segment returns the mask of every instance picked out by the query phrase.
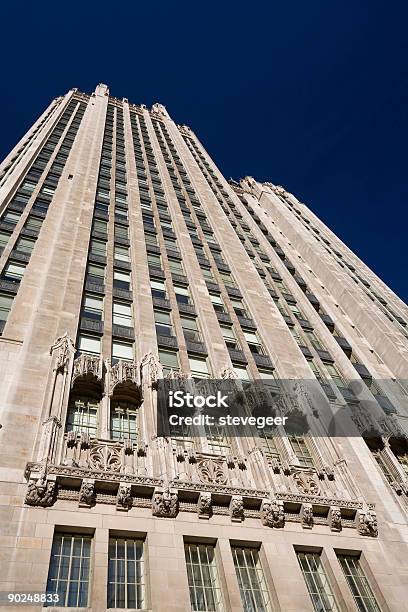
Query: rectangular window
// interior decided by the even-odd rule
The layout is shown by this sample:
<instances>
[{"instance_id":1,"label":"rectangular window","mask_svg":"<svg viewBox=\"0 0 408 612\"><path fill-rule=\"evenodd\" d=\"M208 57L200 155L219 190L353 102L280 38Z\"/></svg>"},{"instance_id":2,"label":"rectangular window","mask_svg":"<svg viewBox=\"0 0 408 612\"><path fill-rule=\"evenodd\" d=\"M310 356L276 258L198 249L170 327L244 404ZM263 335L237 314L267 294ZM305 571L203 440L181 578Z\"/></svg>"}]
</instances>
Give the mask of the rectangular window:
<instances>
[{"instance_id":1,"label":"rectangular window","mask_svg":"<svg viewBox=\"0 0 408 612\"><path fill-rule=\"evenodd\" d=\"M220 275L223 281L226 286L235 287L236 287L236 284L231 274L226 272L220 272Z\"/></svg>"},{"instance_id":2,"label":"rectangular window","mask_svg":"<svg viewBox=\"0 0 408 612\"><path fill-rule=\"evenodd\" d=\"M232 305L237 316L246 317L248 317L247 311L245 306L243 302L243 300L236 298L230 298L231 302Z\"/></svg>"},{"instance_id":3,"label":"rectangular window","mask_svg":"<svg viewBox=\"0 0 408 612\"><path fill-rule=\"evenodd\" d=\"M15 282L20 282L23 277L25 270L26 265L13 263L8 263L5 268L3 276L6 280L9 280Z\"/></svg>"},{"instance_id":4,"label":"rectangular window","mask_svg":"<svg viewBox=\"0 0 408 612\"><path fill-rule=\"evenodd\" d=\"M87 293L84 296L82 312L82 315L87 318L101 321L103 313L103 300L101 297L92 295Z\"/></svg>"},{"instance_id":5,"label":"rectangular window","mask_svg":"<svg viewBox=\"0 0 408 612\"><path fill-rule=\"evenodd\" d=\"M140 539L116 537L109 537L108 587L108 608L123 608L139 610L147 608L145 593L144 542Z\"/></svg>"},{"instance_id":6,"label":"rectangular window","mask_svg":"<svg viewBox=\"0 0 408 612\"><path fill-rule=\"evenodd\" d=\"M127 227L120 225L115 225L115 230L114 228L115 236L116 237L121 238L128 239L129 236L128 231L128 227Z\"/></svg>"},{"instance_id":7,"label":"rectangular window","mask_svg":"<svg viewBox=\"0 0 408 612\"><path fill-rule=\"evenodd\" d=\"M92 239L91 238L90 245L90 252L91 254L105 257L106 255L106 242L100 240Z\"/></svg>"},{"instance_id":8,"label":"rectangular window","mask_svg":"<svg viewBox=\"0 0 408 612\"><path fill-rule=\"evenodd\" d=\"M185 339L192 342L201 342L201 338L196 317L191 317L181 316L181 323Z\"/></svg>"},{"instance_id":9,"label":"rectangular window","mask_svg":"<svg viewBox=\"0 0 408 612\"><path fill-rule=\"evenodd\" d=\"M20 237L16 243L15 248L18 251L31 254L34 248L36 241L33 239Z\"/></svg>"},{"instance_id":10,"label":"rectangular window","mask_svg":"<svg viewBox=\"0 0 408 612\"><path fill-rule=\"evenodd\" d=\"M108 229L108 225L107 221L102 220L98 219L95 219L93 223L93 230L103 234L107 234Z\"/></svg>"},{"instance_id":11,"label":"rectangular window","mask_svg":"<svg viewBox=\"0 0 408 612\"><path fill-rule=\"evenodd\" d=\"M237 340L232 326L225 325L221 325L220 328L227 347L228 348L238 350L240 349L240 347Z\"/></svg>"},{"instance_id":12,"label":"rectangular window","mask_svg":"<svg viewBox=\"0 0 408 612\"><path fill-rule=\"evenodd\" d=\"M215 546L206 544L185 543L185 556L187 569L191 606L192 610L198 612L219 612L223 609L221 589L215 553Z\"/></svg>"},{"instance_id":13,"label":"rectangular window","mask_svg":"<svg viewBox=\"0 0 408 612\"><path fill-rule=\"evenodd\" d=\"M210 294L210 298L213 305L215 311L218 312L223 313L225 312L225 308L224 303L221 296L217 294Z\"/></svg>"},{"instance_id":14,"label":"rectangular window","mask_svg":"<svg viewBox=\"0 0 408 612\"><path fill-rule=\"evenodd\" d=\"M156 332L158 335L165 336L174 336L173 331L170 313L165 311L155 309L154 312Z\"/></svg>"},{"instance_id":15,"label":"rectangular window","mask_svg":"<svg viewBox=\"0 0 408 612\"><path fill-rule=\"evenodd\" d=\"M113 341L112 346L112 360L114 364L119 360L125 360L130 361L134 359L133 350L133 343Z\"/></svg>"},{"instance_id":16,"label":"rectangular window","mask_svg":"<svg viewBox=\"0 0 408 612\"><path fill-rule=\"evenodd\" d=\"M47 593L54 593L59 595L58 607L88 607L88 602L89 583L90 575L91 547L92 536L84 535L63 534L55 533L53 540L47 584Z\"/></svg>"},{"instance_id":17,"label":"rectangular window","mask_svg":"<svg viewBox=\"0 0 408 612\"><path fill-rule=\"evenodd\" d=\"M6 212L3 217L2 220L2 221L15 225L19 221L21 214L12 212Z\"/></svg>"},{"instance_id":18,"label":"rectangular window","mask_svg":"<svg viewBox=\"0 0 408 612\"><path fill-rule=\"evenodd\" d=\"M176 259L170 258L168 258L169 267L171 271L177 274L184 274L184 271L182 262Z\"/></svg>"},{"instance_id":19,"label":"rectangular window","mask_svg":"<svg viewBox=\"0 0 408 612\"><path fill-rule=\"evenodd\" d=\"M247 369L246 367L242 365L238 365L233 363L233 368L235 372L240 380L246 381L250 380L249 374Z\"/></svg>"},{"instance_id":20,"label":"rectangular window","mask_svg":"<svg viewBox=\"0 0 408 612\"><path fill-rule=\"evenodd\" d=\"M202 267L201 269L204 279L210 281L210 282L214 282L214 277L210 268L206 268Z\"/></svg>"},{"instance_id":21,"label":"rectangular window","mask_svg":"<svg viewBox=\"0 0 408 612\"><path fill-rule=\"evenodd\" d=\"M313 459L311 455L305 439L302 437L297 436L293 436L289 438L289 440L292 448L300 464L305 467L313 467Z\"/></svg>"},{"instance_id":22,"label":"rectangular window","mask_svg":"<svg viewBox=\"0 0 408 612\"><path fill-rule=\"evenodd\" d=\"M81 352L89 353L93 354L100 355L101 345L101 339L95 336L79 335L78 350Z\"/></svg>"},{"instance_id":23,"label":"rectangular window","mask_svg":"<svg viewBox=\"0 0 408 612\"><path fill-rule=\"evenodd\" d=\"M114 259L125 262L130 262L129 249L128 247L114 245Z\"/></svg>"},{"instance_id":24,"label":"rectangular window","mask_svg":"<svg viewBox=\"0 0 408 612\"><path fill-rule=\"evenodd\" d=\"M270 598L264 574L259 556L259 552L256 548L232 546L231 548L244 612L271 612L270 602Z\"/></svg>"},{"instance_id":25,"label":"rectangular window","mask_svg":"<svg viewBox=\"0 0 408 612\"><path fill-rule=\"evenodd\" d=\"M11 309L13 301L13 297L9 295L4 293L0 293L0 321L6 321L9 313Z\"/></svg>"},{"instance_id":26,"label":"rectangular window","mask_svg":"<svg viewBox=\"0 0 408 612\"><path fill-rule=\"evenodd\" d=\"M148 253L147 256L148 264L154 267L160 268L161 270L162 266L161 256L156 254Z\"/></svg>"},{"instance_id":27,"label":"rectangular window","mask_svg":"<svg viewBox=\"0 0 408 612\"><path fill-rule=\"evenodd\" d=\"M98 404L92 399L83 398L71 402L68 408L67 427L66 426L67 431L73 431L79 433L83 432L87 433L91 436L96 437L97 431L97 420Z\"/></svg>"},{"instance_id":28,"label":"rectangular window","mask_svg":"<svg viewBox=\"0 0 408 612\"><path fill-rule=\"evenodd\" d=\"M362 568L359 557L351 555L338 554L337 556L353 596L358 609L362 612L381 612L379 606L376 601L374 594Z\"/></svg>"},{"instance_id":29,"label":"rectangular window","mask_svg":"<svg viewBox=\"0 0 408 612\"><path fill-rule=\"evenodd\" d=\"M6 246L11 235L10 233L5 232L1 231L0 234L0 247L4 247Z\"/></svg>"},{"instance_id":30,"label":"rectangular window","mask_svg":"<svg viewBox=\"0 0 408 612\"><path fill-rule=\"evenodd\" d=\"M176 299L178 303L191 304L192 302L188 287L183 286L174 284L174 290L176 295Z\"/></svg>"},{"instance_id":31,"label":"rectangular window","mask_svg":"<svg viewBox=\"0 0 408 612\"><path fill-rule=\"evenodd\" d=\"M137 407L135 404L121 400L111 400L111 415L110 426L111 438L114 440L119 440L130 439L137 442Z\"/></svg>"},{"instance_id":32,"label":"rectangular window","mask_svg":"<svg viewBox=\"0 0 408 612\"><path fill-rule=\"evenodd\" d=\"M244 336L252 353L261 354L264 352L260 340L255 332L246 330L243 330Z\"/></svg>"},{"instance_id":33,"label":"rectangular window","mask_svg":"<svg viewBox=\"0 0 408 612\"><path fill-rule=\"evenodd\" d=\"M130 281L131 283L130 273L122 272L117 271L119 270L114 270L113 279L113 286L116 288L122 289L128 291L130 290Z\"/></svg>"},{"instance_id":34,"label":"rectangular window","mask_svg":"<svg viewBox=\"0 0 408 612\"><path fill-rule=\"evenodd\" d=\"M105 272L105 267L100 265L94 264L89 263L87 267L86 278L88 281L98 284L104 284Z\"/></svg>"},{"instance_id":35,"label":"rectangular window","mask_svg":"<svg viewBox=\"0 0 408 612\"><path fill-rule=\"evenodd\" d=\"M31 230L35 231L39 231L41 228L43 220L39 219L35 218L36 217L29 216L25 224L25 228Z\"/></svg>"},{"instance_id":36,"label":"rectangular window","mask_svg":"<svg viewBox=\"0 0 408 612\"><path fill-rule=\"evenodd\" d=\"M132 312L132 305L122 302L114 301L113 304L113 323L119 325L127 327L133 327Z\"/></svg>"},{"instance_id":37,"label":"rectangular window","mask_svg":"<svg viewBox=\"0 0 408 612\"><path fill-rule=\"evenodd\" d=\"M180 370L179 369L178 352L174 351L159 350L159 361L162 366L163 370L163 376L165 376L171 372L171 370L176 371Z\"/></svg>"},{"instance_id":38,"label":"rectangular window","mask_svg":"<svg viewBox=\"0 0 408 612\"><path fill-rule=\"evenodd\" d=\"M161 299L166 299L167 297L165 283L161 281L157 281L153 279L151 281L151 289L152 297L153 297Z\"/></svg>"},{"instance_id":39,"label":"rectangular window","mask_svg":"<svg viewBox=\"0 0 408 612\"><path fill-rule=\"evenodd\" d=\"M337 612L338 610L327 576L321 561L321 557L320 553L304 552L299 552L296 553L308 590L311 599L316 612Z\"/></svg>"},{"instance_id":40,"label":"rectangular window","mask_svg":"<svg viewBox=\"0 0 408 612\"><path fill-rule=\"evenodd\" d=\"M189 356L189 364L193 379L194 378L209 378L209 374L207 360Z\"/></svg>"}]
</instances>

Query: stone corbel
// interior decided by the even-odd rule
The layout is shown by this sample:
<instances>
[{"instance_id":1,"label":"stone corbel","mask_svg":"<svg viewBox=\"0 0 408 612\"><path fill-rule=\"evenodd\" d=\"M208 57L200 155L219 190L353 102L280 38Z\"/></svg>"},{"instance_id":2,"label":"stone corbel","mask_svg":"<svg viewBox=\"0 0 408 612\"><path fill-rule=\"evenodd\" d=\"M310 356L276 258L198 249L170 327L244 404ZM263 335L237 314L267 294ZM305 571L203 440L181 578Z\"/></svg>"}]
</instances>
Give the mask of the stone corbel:
<instances>
[{"instance_id":1,"label":"stone corbel","mask_svg":"<svg viewBox=\"0 0 408 612\"><path fill-rule=\"evenodd\" d=\"M308 503L303 503L301 507L300 516L301 520L301 524L304 529L312 529L314 521L313 518L313 509L312 504Z\"/></svg>"},{"instance_id":2,"label":"stone corbel","mask_svg":"<svg viewBox=\"0 0 408 612\"><path fill-rule=\"evenodd\" d=\"M212 498L210 492L200 492L199 498L197 506L197 510L198 518L201 519L208 520L212 514Z\"/></svg>"},{"instance_id":3,"label":"stone corbel","mask_svg":"<svg viewBox=\"0 0 408 612\"><path fill-rule=\"evenodd\" d=\"M376 513L373 510L367 509L365 510L358 510L356 514L355 521L355 525L357 530L360 535L372 537L378 537L378 526Z\"/></svg>"},{"instance_id":4,"label":"stone corbel","mask_svg":"<svg viewBox=\"0 0 408 612\"><path fill-rule=\"evenodd\" d=\"M152 510L153 516L160 517L174 518L177 516L179 504L178 501L178 493L176 489L166 486L164 487L156 487L154 491L152 503Z\"/></svg>"},{"instance_id":5,"label":"stone corbel","mask_svg":"<svg viewBox=\"0 0 408 612\"><path fill-rule=\"evenodd\" d=\"M342 531L342 519L341 514L340 507L336 506L331 506L329 510L328 516L328 520L331 531L338 532Z\"/></svg>"},{"instance_id":6,"label":"stone corbel","mask_svg":"<svg viewBox=\"0 0 408 612\"><path fill-rule=\"evenodd\" d=\"M284 504L283 501L277 500L270 498L266 498L262 500L261 511L261 521L263 525L272 528L283 528L285 524Z\"/></svg>"},{"instance_id":7,"label":"stone corbel","mask_svg":"<svg viewBox=\"0 0 408 612\"><path fill-rule=\"evenodd\" d=\"M230 517L232 522L242 522L244 519L244 512L243 497L238 495L232 495L229 508L230 513Z\"/></svg>"},{"instance_id":8,"label":"stone corbel","mask_svg":"<svg viewBox=\"0 0 408 612\"><path fill-rule=\"evenodd\" d=\"M131 484L124 482L120 482L117 494L116 507L118 510L127 511L132 507L132 502L133 502L131 494Z\"/></svg>"},{"instance_id":9,"label":"stone corbel","mask_svg":"<svg viewBox=\"0 0 408 612\"><path fill-rule=\"evenodd\" d=\"M94 504L95 500L95 479L83 479L81 485L78 502L79 502L79 507L89 508Z\"/></svg>"},{"instance_id":10,"label":"stone corbel","mask_svg":"<svg viewBox=\"0 0 408 612\"><path fill-rule=\"evenodd\" d=\"M25 501L27 505L33 506L50 507L55 503L57 495L57 489L56 476L49 476L37 474L38 475L31 474L26 494Z\"/></svg>"}]
</instances>

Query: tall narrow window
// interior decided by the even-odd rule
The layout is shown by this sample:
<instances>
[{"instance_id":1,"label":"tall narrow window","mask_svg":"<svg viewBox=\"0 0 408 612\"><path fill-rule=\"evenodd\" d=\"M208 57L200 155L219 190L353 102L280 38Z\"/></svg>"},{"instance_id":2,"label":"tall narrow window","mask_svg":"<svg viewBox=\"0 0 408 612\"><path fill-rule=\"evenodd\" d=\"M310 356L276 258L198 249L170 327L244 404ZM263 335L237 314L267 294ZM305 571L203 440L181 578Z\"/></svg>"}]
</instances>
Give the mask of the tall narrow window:
<instances>
[{"instance_id":1,"label":"tall narrow window","mask_svg":"<svg viewBox=\"0 0 408 612\"><path fill-rule=\"evenodd\" d=\"M140 539L113 537L109 537L109 546L108 583L108 608L123 608L139 610L147 608L145 592L144 542Z\"/></svg>"},{"instance_id":2,"label":"tall narrow window","mask_svg":"<svg viewBox=\"0 0 408 612\"><path fill-rule=\"evenodd\" d=\"M207 360L189 356L189 363L193 379L194 378L209 378L209 374Z\"/></svg>"},{"instance_id":3,"label":"tall narrow window","mask_svg":"<svg viewBox=\"0 0 408 612\"><path fill-rule=\"evenodd\" d=\"M130 439L136 442L137 440L137 406L133 403L120 400L113 400L111 403L111 439L118 440Z\"/></svg>"},{"instance_id":4,"label":"tall narrow window","mask_svg":"<svg viewBox=\"0 0 408 612\"><path fill-rule=\"evenodd\" d=\"M245 548L232 546L232 553L241 596L242 603L244 612L270 612L270 598L264 574L259 556L259 551L255 548Z\"/></svg>"},{"instance_id":5,"label":"tall narrow window","mask_svg":"<svg viewBox=\"0 0 408 612\"><path fill-rule=\"evenodd\" d=\"M4 293L0 293L0 321L6 321L9 313L11 309L13 301L13 297L10 295Z\"/></svg>"},{"instance_id":6,"label":"tall narrow window","mask_svg":"<svg viewBox=\"0 0 408 612\"><path fill-rule=\"evenodd\" d=\"M113 324L120 325L126 327L133 327L132 311L132 305L127 303L121 302L114 300L113 305Z\"/></svg>"},{"instance_id":7,"label":"tall narrow window","mask_svg":"<svg viewBox=\"0 0 408 612\"><path fill-rule=\"evenodd\" d=\"M338 610L330 585L321 561L321 557L319 553L303 552L298 551L297 556L314 608L318 612L337 612Z\"/></svg>"},{"instance_id":8,"label":"tall narrow window","mask_svg":"<svg viewBox=\"0 0 408 612\"><path fill-rule=\"evenodd\" d=\"M73 431L77 433L86 433L95 438L97 431L97 419L98 403L95 399L81 397L81 399L71 400L68 408L67 431Z\"/></svg>"},{"instance_id":9,"label":"tall narrow window","mask_svg":"<svg viewBox=\"0 0 408 612\"><path fill-rule=\"evenodd\" d=\"M206 544L185 543L185 556L187 569L191 606L192 611L197 612L221 612L222 608L222 599L221 590L218 572L215 555L215 546Z\"/></svg>"},{"instance_id":10,"label":"tall narrow window","mask_svg":"<svg viewBox=\"0 0 408 612\"><path fill-rule=\"evenodd\" d=\"M113 341L112 346L112 363L116 363L120 360L125 360L129 361L133 360L134 356L133 349L133 343L122 342L118 341Z\"/></svg>"},{"instance_id":11,"label":"tall narrow window","mask_svg":"<svg viewBox=\"0 0 408 612\"><path fill-rule=\"evenodd\" d=\"M167 375L172 371L179 371L180 365L179 367L178 352L175 351L159 350L159 358L163 371L163 376Z\"/></svg>"},{"instance_id":12,"label":"tall narrow window","mask_svg":"<svg viewBox=\"0 0 408 612\"><path fill-rule=\"evenodd\" d=\"M311 455L305 439L302 437L294 436L289 438L292 448L300 464L305 467L313 467L313 459Z\"/></svg>"},{"instance_id":13,"label":"tall narrow window","mask_svg":"<svg viewBox=\"0 0 408 612\"><path fill-rule=\"evenodd\" d=\"M55 593L59 595L58 607L88 607L88 600L90 569L91 545L92 537L84 535L62 534L57 533L54 536L52 547L50 564L47 583L47 593Z\"/></svg>"},{"instance_id":14,"label":"tall narrow window","mask_svg":"<svg viewBox=\"0 0 408 612\"><path fill-rule=\"evenodd\" d=\"M101 297L86 293L83 300L82 314L85 318L97 320L101 321L103 313L103 300Z\"/></svg>"},{"instance_id":15,"label":"tall narrow window","mask_svg":"<svg viewBox=\"0 0 408 612\"><path fill-rule=\"evenodd\" d=\"M353 596L358 609L362 612L381 612L375 598L374 594L361 566L358 556L337 554L337 556Z\"/></svg>"}]
</instances>

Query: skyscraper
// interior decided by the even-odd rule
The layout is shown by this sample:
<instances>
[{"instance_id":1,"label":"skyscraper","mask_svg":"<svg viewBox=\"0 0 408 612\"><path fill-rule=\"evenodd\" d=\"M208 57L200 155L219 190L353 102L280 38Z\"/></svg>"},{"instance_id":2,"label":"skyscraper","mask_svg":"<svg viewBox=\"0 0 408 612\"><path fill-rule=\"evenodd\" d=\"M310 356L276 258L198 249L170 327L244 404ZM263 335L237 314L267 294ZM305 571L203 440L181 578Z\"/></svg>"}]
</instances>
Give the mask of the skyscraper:
<instances>
[{"instance_id":1,"label":"skyscraper","mask_svg":"<svg viewBox=\"0 0 408 612\"><path fill-rule=\"evenodd\" d=\"M0 166L0 276L1 494L2 602L26 600L33 611L43 606L164 611L246 611L332 610L401 611L407 601L408 387L408 307L302 203L282 187L246 178L237 183L226 181L190 128L176 125L160 103L148 108L109 96L108 88L101 83L91 96L74 90L54 100ZM254 379L279 396L282 380L315 381L328 411L337 410L357 433L331 436L323 427L321 436L279 435L267 428L252 428L233 436L230 428L178 424L158 436L157 399L159 381L227 379L240 390ZM308 397L308 419L318 421ZM369 435L380 423L381 435Z\"/></svg>"}]
</instances>

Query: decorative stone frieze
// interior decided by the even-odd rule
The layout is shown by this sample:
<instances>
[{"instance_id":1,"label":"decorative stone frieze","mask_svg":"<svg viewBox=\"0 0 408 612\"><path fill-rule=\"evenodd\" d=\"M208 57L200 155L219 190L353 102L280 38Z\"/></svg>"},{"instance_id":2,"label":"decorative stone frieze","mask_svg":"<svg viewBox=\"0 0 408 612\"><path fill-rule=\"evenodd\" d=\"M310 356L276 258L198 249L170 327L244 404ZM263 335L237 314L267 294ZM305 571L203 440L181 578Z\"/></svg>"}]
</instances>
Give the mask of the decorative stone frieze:
<instances>
[{"instance_id":1,"label":"decorative stone frieze","mask_svg":"<svg viewBox=\"0 0 408 612\"><path fill-rule=\"evenodd\" d=\"M140 369L138 365L135 361L126 361L120 360L112 366L110 365L110 361L106 359L106 366L109 383L108 384L108 393L111 397L117 385L125 383L132 383L137 387L139 394L139 400L141 400L140 377Z\"/></svg>"},{"instance_id":2,"label":"decorative stone frieze","mask_svg":"<svg viewBox=\"0 0 408 612\"><path fill-rule=\"evenodd\" d=\"M197 514L200 519L209 519L212 514L212 497L210 492L201 492L198 499L197 508Z\"/></svg>"},{"instance_id":3,"label":"decorative stone frieze","mask_svg":"<svg viewBox=\"0 0 408 612\"><path fill-rule=\"evenodd\" d=\"M268 527L275 528L283 528L285 524L285 520L284 507L283 501L278 500L270 498L262 499L261 512L261 520L263 525Z\"/></svg>"},{"instance_id":4,"label":"decorative stone frieze","mask_svg":"<svg viewBox=\"0 0 408 612\"><path fill-rule=\"evenodd\" d=\"M73 364L72 383L73 384L77 378L83 376L90 375L94 376L97 380L102 381L103 377L104 366L103 361L101 357L83 353L75 359Z\"/></svg>"},{"instance_id":5,"label":"decorative stone frieze","mask_svg":"<svg viewBox=\"0 0 408 612\"><path fill-rule=\"evenodd\" d=\"M293 472L293 478L297 488L301 492L310 495L320 495L320 488L317 479L316 472L313 470L298 470Z\"/></svg>"}]
</instances>

